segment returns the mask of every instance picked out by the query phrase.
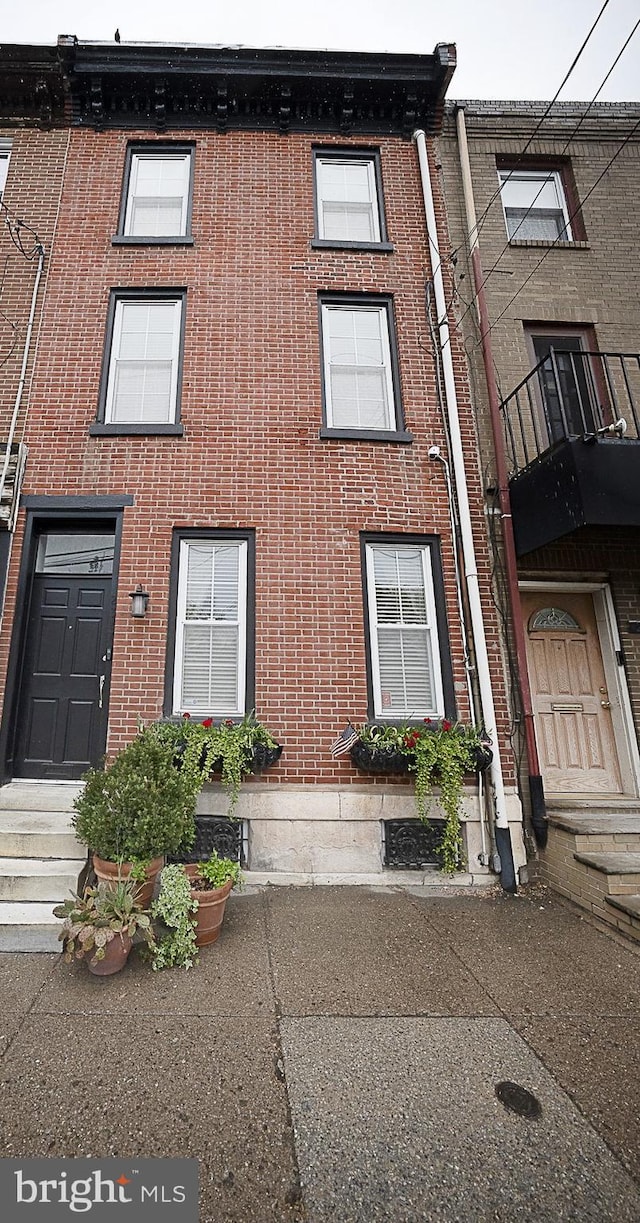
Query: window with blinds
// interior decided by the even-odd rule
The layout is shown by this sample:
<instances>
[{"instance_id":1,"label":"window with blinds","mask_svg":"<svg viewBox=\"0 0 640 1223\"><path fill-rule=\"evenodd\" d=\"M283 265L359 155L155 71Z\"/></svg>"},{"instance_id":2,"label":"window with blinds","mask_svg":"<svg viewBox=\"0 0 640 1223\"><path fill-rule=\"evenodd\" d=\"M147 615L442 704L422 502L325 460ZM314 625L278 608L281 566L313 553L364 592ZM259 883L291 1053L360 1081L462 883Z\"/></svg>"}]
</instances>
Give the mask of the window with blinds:
<instances>
[{"instance_id":1,"label":"window with blinds","mask_svg":"<svg viewBox=\"0 0 640 1223\"><path fill-rule=\"evenodd\" d=\"M444 703L430 545L388 544L381 542L366 544L366 564L374 711L376 717L417 718L443 716Z\"/></svg>"},{"instance_id":2,"label":"window with blinds","mask_svg":"<svg viewBox=\"0 0 640 1223\"><path fill-rule=\"evenodd\" d=\"M499 170L501 196L509 240L535 240L553 241L560 240L572 241L572 236L562 176L558 170Z\"/></svg>"},{"instance_id":3,"label":"window with blinds","mask_svg":"<svg viewBox=\"0 0 640 1223\"><path fill-rule=\"evenodd\" d=\"M379 243L381 239L380 212L375 161L373 156L352 156L324 154L317 153L315 161L316 175L317 231L319 239L363 243Z\"/></svg>"},{"instance_id":4,"label":"window with blinds","mask_svg":"<svg viewBox=\"0 0 640 1223\"><path fill-rule=\"evenodd\" d=\"M181 342L182 297L120 297L116 296L112 330L104 416L105 422L125 424L170 423L177 419L180 346Z\"/></svg>"},{"instance_id":5,"label":"window with blinds","mask_svg":"<svg viewBox=\"0 0 640 1223\"><path fill-rule=\"evenodd\" d=\"M388 431L397 430L397 411L390 343L388 303L367 304L363 298L362 303L323 302L322 307L322 328L326 425L331 428Z\"/></svg>"},{"instance_id":6,"label":"window with blinds","mask_svg":"<svg viewBox=\"0 0 640 1223\"><path fill-rule=\"evenodd\" d=\"M217 716L236 716L245 714L247 615L247 542L242 540L183 539L180 544L173 707L175 713L190 713Z\"/></svg>"},{"instance_id":7,"label":"window with blinds","mask_svg":"<svg viewBox=\"0 0 640 1223\"><path fill-rule=\"evenodd\" d=\"M164 150L131 151L129 165L127 192L122 233L128 237L165 238L187 236L190 226L189 205L192 150L186 149L174 151Z\"/></svg>"}]
</instances>

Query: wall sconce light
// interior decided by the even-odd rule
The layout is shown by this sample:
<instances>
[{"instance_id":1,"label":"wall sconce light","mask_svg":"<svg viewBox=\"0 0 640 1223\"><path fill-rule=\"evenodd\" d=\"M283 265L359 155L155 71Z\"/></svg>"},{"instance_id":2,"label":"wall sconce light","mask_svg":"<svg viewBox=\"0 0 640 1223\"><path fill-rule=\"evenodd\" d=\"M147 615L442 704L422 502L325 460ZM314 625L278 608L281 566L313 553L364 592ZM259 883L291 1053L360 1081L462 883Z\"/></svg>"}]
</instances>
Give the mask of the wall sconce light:
<instances>
[{"instance_id":1,"label":"wall sconce light","mask_svg":"<svg viewBox=\"0 0 640 1223\"><path fill-rule=\"evenodd\" d=\"M146 613L149 600L149 593L143 589L142 584L138 583L134 591L130 592L129 596L131 600L131 615L136 618L143 618Z\"/></svg>"}]
</instances>

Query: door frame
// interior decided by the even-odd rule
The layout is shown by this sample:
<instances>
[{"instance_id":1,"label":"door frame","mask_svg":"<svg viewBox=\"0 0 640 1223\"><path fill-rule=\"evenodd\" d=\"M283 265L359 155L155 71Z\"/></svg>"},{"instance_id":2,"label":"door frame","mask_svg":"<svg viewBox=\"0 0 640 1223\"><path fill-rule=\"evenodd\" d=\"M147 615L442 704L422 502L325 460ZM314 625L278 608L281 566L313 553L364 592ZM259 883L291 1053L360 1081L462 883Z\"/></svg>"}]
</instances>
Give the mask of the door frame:
<instances>
[{"instance_id":1,"label":"door frame","mask_svg":"<svg viewBox=\"0 0 640 1223\"><path fill-rule=\"evenodd\" d=\"M548 592L553 595L562 593L591 594L593 598L595 617L606 683L609 694L614 694L611 711L613 731L618 754L622 786L622 797L636 797L640 795L640 757L615 610L610 585L606 582L535 580L521 580L518 588L523 592Z\"/></svg>"},{"instance_id":2,"label":"door frame","mask_svg":"<svg viewBox=\"0 0 640 1223\"><path fill-rule=\"evenodd\" d=\"M114 525L115 539L111 604L108 614L107 625L112 639L114 631L124 507L133 503L132 497L54 497L32 496L23 498L26 510L26 517L10 645L9 660L0 734L0 764L2 785L12 779L22 675L24 665L38 538L48 524L53 526L72 525L91 527L97 520L110 520ZM107 732L109 713L107 691L107 707L105 711L105 737Z\"/></svg>"}]
</instances>

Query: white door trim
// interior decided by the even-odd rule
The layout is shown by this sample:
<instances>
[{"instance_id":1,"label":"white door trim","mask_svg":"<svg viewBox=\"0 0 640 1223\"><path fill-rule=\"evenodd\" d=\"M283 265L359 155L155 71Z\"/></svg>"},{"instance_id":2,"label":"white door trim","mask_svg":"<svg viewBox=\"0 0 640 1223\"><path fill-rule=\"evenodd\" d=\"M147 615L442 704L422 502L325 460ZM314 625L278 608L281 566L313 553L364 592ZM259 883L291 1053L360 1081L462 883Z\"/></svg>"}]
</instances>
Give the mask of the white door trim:
<instances>
[{"instance_id":1,"label":"white door trim","mask_svg":"<svg viewBox=\"0 0 640 1223\"><path fill-rule=\"evenodd\" d=\"M640 796L640 757L627 681L622 658L621 646L614 606L609 584L605 582L525 580L518 583L521 591L542 591L572 593L592 593L596 620L605 676L612 705L611 710L613 729L617 747L624 795Z\"/></svg>"}]
</instances>

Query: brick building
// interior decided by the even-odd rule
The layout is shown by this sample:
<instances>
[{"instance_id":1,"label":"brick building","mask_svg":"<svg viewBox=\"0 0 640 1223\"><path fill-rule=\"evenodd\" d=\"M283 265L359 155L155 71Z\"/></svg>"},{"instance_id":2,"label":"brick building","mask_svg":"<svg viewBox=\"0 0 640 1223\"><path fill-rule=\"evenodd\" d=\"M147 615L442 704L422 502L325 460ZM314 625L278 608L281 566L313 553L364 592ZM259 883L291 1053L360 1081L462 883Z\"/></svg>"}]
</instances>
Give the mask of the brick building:
<instances>
[{"instance_id":1,"label":"brick building","mask_svg":"<svg viewBox=\"0 0 640 1223\"><path fill-rule=\"evenodd\" d=\"M456 268L458 328L465 340L477 409L488 520L493 526L497 602L514 619L504 641L512 675L511 718L521 733L530 709L539 764L529 758L529 774L542 776L550 825L541 868L553 884L604 919L628 930L640 912L638 881L640 830L638 731L640 724L640 501L638 478L640 406L640 304L635 275L640 237L636 200L640 183L640 107L635 104L565 104L474 102L449 105L438 148ZM509 597L509 563L499 522L504 511L512 513L517 593ZM503 491L492 437L490 388L494 399L499 451L504 455ZM473 299L482 285L487 315L479 319ZM519 733L524 760L522 793L527 793L525 738ZM470 189L465 207L463 183L467 166Z\"/></svg>"},{"instance_id":2,"label":"brick building","mask_svg":"<svg viewBox=\"0 0 640 1223\"><path fill-rule=\"evenodd\" d=\"M41 292L31 376L17 434L28 453L8 576L0 650L5 686L0 746L5 779L71 780L131 739L140 720L191 715L235 718L253 709L284 746L280 764L244 787L239 810L247 825L247 867L258 876L379 879L384 864L384 822L414 817L412 785L359 774L347 756L332 758L329 748L347 720L474 717L465 657L464 592L458 580L446 457L476 552L465 560L484 621L487 674L495 709L494 741L504 787L501 824L511 823L515 866L524 860L503 663L490 590L490 564L475 429L461 340L454 331L448 345L460 438L456 469L441 403L431 292L434 267L450 294L452 277L428 249L423 152L430 158L456 53L443 44L429 57L90 44L64 37L51 55L65 106L31 118L20 114L18 91L39 75L31 48L8 48L21 67L4 98L0 137L13 141L5 199L11 205L27 180L37 183L27 208L39 233L47 211L37 192L54 191L40 152L48 144L64 153L64 178L55 235L46 232L46 291ZM470 784L466 801L468 878L491 878L492 800ZM375 609L385 587L418 600L415 624L382 628ZM74 674L64 661L58 632L84 652ZM435 179L435 237L445 238L443 199ZM132 616L132 594L138 587L149 596L144 616ZM210 812L225 810L215 786L204 797Z\"/></svg>"}]
</instances>

